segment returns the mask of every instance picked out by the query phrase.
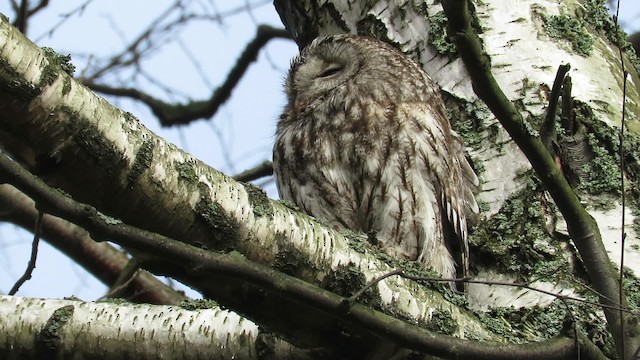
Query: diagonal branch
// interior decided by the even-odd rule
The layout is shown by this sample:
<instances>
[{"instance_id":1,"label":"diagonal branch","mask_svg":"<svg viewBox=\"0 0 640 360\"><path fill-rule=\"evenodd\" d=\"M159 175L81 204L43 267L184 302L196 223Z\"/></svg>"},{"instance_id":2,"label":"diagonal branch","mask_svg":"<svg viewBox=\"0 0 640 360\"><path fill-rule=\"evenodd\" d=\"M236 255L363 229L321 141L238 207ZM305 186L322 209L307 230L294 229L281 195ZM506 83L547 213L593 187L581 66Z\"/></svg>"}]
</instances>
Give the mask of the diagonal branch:
<instances>
[{"instance_id":1,"label":"diagonal branch","mask_svg":"<svg viewBox=\"0 0 640 360\"><path fill-rule=\"evenodd\" d=\"M588 274L596 290L601 294L600 301L607 306L626 307L626 301L622 298L620 305L615 301L620 293L620 285L615 271L605 250L597 224L583 206L540 140L530 132L521 115L516 108L501 90L491 72L490 60L483 48L479 36L471 27L469 11L466 0L445 0L443 5L448 21L448 32L453 38L462 59L470 75L474 91L487 105L528 159L546 188L550 193L567 223L569 233L580 254ZM623 334L619 325L622 320L621 313L605 306L604 311L619 354L623 354L622 339L626 339L624 358L629 359L640 346L640 332L638 318L631 314L624 315L627 332Z\"/></svg>"},{"instance_id":2,"label":"diagonal branch","mask_svg":"<svg viewBox=\"0 0 640 360\"><path fill-rule=\"evenodd\" d=\"M96 243L85 230L63 219L49 215L45 215L42 220L42 233L43 239L63 253L95 277L104 284L110 287L121 273L129 261L126 255L108 243ZM176 305L185 300L184 295L169 287L147 272L142 272L132 280L124 291L118 293L118 297L125 298L129 301L139 303L162 304L171 304ZM33 224L39 213L33 200L12 186L5 184L0 186L0 220L11 222L28 230L33 229Z\"/></svg>"},{"instance_id":3,"label":"diagonal branch","mask_svg":"<svg viewBox=\"0 0 640 360\"><path fill-rule=\"evenodd\" d=\"M149 269L157 273L174 277L202 291L207 296L222 297L220 287L232 290L226 296L237 297L239 293L259 293L262 306L267 301L281 304L271 310L276 314L257 314L254 301L244 305L237 301L231 303L234 309L259 320L261 324L284 334L292 341L301 342L301 331L320 341L316 345L332 346L335 338L323 336L326 332L333 333L347 332L358 336L350 336L349 344L362 350L370 346L371 334L379 340L389 340L403 347L426 354L449 358L498 359L519 359L530 358L565 359L579 355L590 360L600 358L590 342L582 336L579 340L582 345L577 353L573 338L561 336L537 343L521 344L488 343L437 334L374 310L362 304L352 303L346 306L347 299L300 280L247 260L232 253L226 254L209 251L185 244L158 234L138 229L106 216L89 205L78 203L62 193L52 189L42 181L8 158L4 152L0 150L0 178L12 184L35 200L40 210L69 220L88 230L95 239L115 239L118 244L137 252L145 252L144 261ZM297 326L291 326L291 322L295 322ZM283 317L288 322L282 323Z\"/></svg>"},{"instance_id":4,"label":"diagonal branch","mask_svg":"<svg viewBox=\"0 0 640 360\"><path fill-rule=\"evenodd\" d=\"M140 101L149 107L162 125L167 127L187 124L194 120L211 118L217 111L229 98L232 92L252 63L256 61L259 52L271 39L291 39L285 29L279 29L266 25L260 25L255 37L246 47L229 73L224 83L214 91L209 99L182 104L167 103L139 90L131 88L116 88L91 82L83 82L95 91L105 94L132 98Z\"/></svg>"}]
</instances>

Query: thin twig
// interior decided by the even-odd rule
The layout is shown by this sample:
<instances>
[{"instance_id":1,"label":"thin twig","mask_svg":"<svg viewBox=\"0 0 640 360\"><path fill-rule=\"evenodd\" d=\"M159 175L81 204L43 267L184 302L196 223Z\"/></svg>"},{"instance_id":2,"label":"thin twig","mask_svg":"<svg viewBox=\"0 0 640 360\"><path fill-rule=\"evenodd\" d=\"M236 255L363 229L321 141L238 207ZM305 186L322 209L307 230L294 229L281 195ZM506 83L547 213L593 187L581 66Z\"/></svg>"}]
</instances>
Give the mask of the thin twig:
<instances>
[{"instance_id":1,"label":"thin twig","mask_svg":"<svg viewBox=\"0 0 640 360\"><path fill-rule=\"evenodd\" d=\"M616 32L615 43L618 49L622 73L623 90L622 99L622 106L621 125L619 135L619 158L621 197L621 232L619 282L620 282L619 293L619 301L622 305L622 300L624 296L624 290L623 286L624 276L624 253L626 236L625 229L625 216L626 204L625 197L624 150L623 146L624 142L625 120L626 91L627 83L627 72L625 68L620 36L622 35L618 29L618 22L620 6L620 1L618 0L616 8L616 14L614 18L614 31ZM620 332L625 335L625 322L621 312L620 321ZM621 346L625 354L625 337L623 336L621 340Z\"/></svg>"},{"instance_id":2,"label":"thin twig","mask_svg":"<svg viewBox=\"0 0 640 360\"><path fill-rule=\"evenodd\" d=\"M185 125L195 120L211 118L229 98L233 90L242 78L252 63L256 60L261 49L272 39L291 39L286 29L280 29L265 25L260 25L257 30L255 38L249 42L229 73L223 84L213 91L209 99L194 101L184 104L174 104L165 102L148 94L133 88L119 88L93 83L94 75L82 82L95 91L105 94L130 98L138 100L148 106L163 126Z\"/></svg>"},{"instance_id":3,"label":"thin twig","mask_svg":"<svg viewBox=\"0 0 640 360\"><path fill-rule=\"evenodd\" d=\"M559 98L560 98L564 78L570 69L570 65L568 64L559 65L550 95L545 118L540 128L540 136L542 141L549 152L554 158L557 154L553 144L557 140L556 125L556 116Z\"/></svg>"},{"instance_id":4,"label":"thin twig","mask_svg":"<svg viewBox=\"0 0 640 360\"><path fill-rule=\"evenodd\" d=\"M116 297L120 293L128 288L131 283L135 280L138 275L142 271L140 268L136 268L132 274L126 278L124 282L117 284L113 287L104 295L97 300L100 300Z\"/></svg>"},{"instance_id":5,"label":"thin twig","mask_svg":"<svg viewBox=\"0 0 640 360\"><path fill-rule=\"evenodd\" d=\"M561 294L546 290L536 288L526 283L513 283L500 281L484 280L477 280L466 277L464 278L443 278L416 276L405 273L401 268L396 268L373 279L369 282L361 289L350 297L345 300L351 302L355 301L367 290L374 285L391 276L395 275L415 281L442 282L462 282L470 284L479 284L495 286L501 286L522 288L554 297L560 300L566 300L584 303L590 305L603 307L630 313L636 313L633 309L612 305L614 306L591 301L584 299Z\"/></svg>"},{"instance_id":6,"label":"thin twig","mask_svg":"<svg viewBox=\"0 0 640 360\"><path fill-rule=\"evenodd\" d=\"M347 301L351 303L352 302L356 300L367 290L371 287L384 279L394 275L398 275L403 273L402 269L399 268L383 274L373 279L368 283L361 289L352 295L351 297L347 298Z\"/></svg>"},{"instance_id":7,"label":"thin twig","mask_svg":"<svg viewBox=\"0 0 640 360\"><path fill-rule=\"evenodd\" d=\"M34 237L32 243L32 247L30 259L27 268L24 273L16 282L7 295L15 295L21 286L32 277L32 273L36 266L36 261L37 257L38 249L42 228L43 211L39 211L36 220L34 228Z\"/></svg>"},{"instance_id":8,"label":"thin twig","mask_svg":"<svg viewBox=\"0 0 640 360\"><path fill-rule=\"evenodd\" d=\"M273 167L271 161L265 161L253 168L244 171L234 176L233 175L234 180L243 182L247 182L255 180L264 177L273 175Z\"/></svg>"},{"instance_id":9,"label":"thin twig","mask_svg":"<svg viewBox=\"0 0 640 360\"><path fill-rule=\"evenodd\" d=\"M463 282L471 284L478 284L502 286L522 288L548 295L560 299L564 299L587 304L630 313L636 313L634 309L613 305L605 304L571 296L555 293L547 290L539 289L525 283L512 283L499 281L483 280L476 280L468 278L443 278L425 277L409 275L404 272L397 274L405 278L418 281L445 282Z\"/></svg>"}]
</instances>

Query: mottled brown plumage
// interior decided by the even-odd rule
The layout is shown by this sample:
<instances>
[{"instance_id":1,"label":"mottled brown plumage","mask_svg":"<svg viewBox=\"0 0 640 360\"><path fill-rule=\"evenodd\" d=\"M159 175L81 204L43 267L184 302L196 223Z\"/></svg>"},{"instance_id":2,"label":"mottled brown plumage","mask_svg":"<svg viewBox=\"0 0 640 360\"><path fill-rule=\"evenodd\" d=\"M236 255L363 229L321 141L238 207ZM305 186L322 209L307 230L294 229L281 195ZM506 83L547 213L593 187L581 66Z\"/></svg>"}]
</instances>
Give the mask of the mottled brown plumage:
<instances>
[{"instance_id":1,"label":"mottled brown plumage","mask_svg":"<svg viewBox=\"0 0 640 360\"><path fill-rule=\"evenodd\" d=\"M420 261L446 277L466 275L468 268L468 250L466 236L465 206L478 210L472 191L478 180L464 157L462 144L450 125L437 86L419 66L392 47L375 39L351 35L335 35L317 39L293 60L286 83L288 103L278 123L273 156L274 169L281 198L292 201L305 212L335 227L346 228L375 235L384 251L396 257Z\"/></svg>"}]
</instances>

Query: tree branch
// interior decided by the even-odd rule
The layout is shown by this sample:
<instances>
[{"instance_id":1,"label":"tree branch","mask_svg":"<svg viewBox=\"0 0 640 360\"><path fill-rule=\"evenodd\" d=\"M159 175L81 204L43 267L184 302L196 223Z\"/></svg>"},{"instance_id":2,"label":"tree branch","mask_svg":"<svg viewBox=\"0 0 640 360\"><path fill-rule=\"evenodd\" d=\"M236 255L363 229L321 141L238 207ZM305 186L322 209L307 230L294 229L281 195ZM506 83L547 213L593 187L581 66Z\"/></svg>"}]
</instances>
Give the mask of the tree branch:
<instances>
[{"instance_id":1,"label":"tree branch","mask_svg":"<svg viewBox=\"0 0 640 360\"><path fill-rule=\"evenodd\" d=\"M128 262L127 256L107 243L98 243L91 239L87 231L63 219L49 215L44 215L42 222L42 233L44 240L59 250L107 286L111 287ZM156 304L167 304L176 305L185 300L184 296L167 286L152 275L145 271L139 274L129 283L127 287L119 292L118 296L132 302ZM0 219L11 222L29 231L33 230L33 224L38 214L34 201L12 186L4 183L0 188Z\"/></svg>"},{"instance_id":2,"label":"tree branch","mask_svg":"<svg viewBox=\"0 0 640 360\"><path fill-rule=\"evenodd\" d=\"M138 100L147 105L158 119L161 125L167 127L187 124L194 120L211 118L217 111L229 98L232 92L252 63L256 61L259 52L271 39L291 39L285 29L279 29L266 25L260 25L255 37L246 47L229 73L224 83L213 92L210 98L206 100L194 101L184 104L173 104L162 101L136 89L130 88L114 88L106 85L96 84L91 81L83 81L83 83L95 91L105 94L131 98Z\"/></svg>"},{"instance_id":3,"label":"tree branch","mask_svg":"<svg viewBox=\"0 0 640 360\"><path fill-rule=\"evenodd\" d=\"M255 180L260 178L273 175L273 169L271 161L266 161L253 168L244 171L238 174L233 176L234 180L242 182L247 182Z\"/></svg>"},{"instance_id":4,"label":"tree branch","mask_svg":"<svg viewBox=\"0 0 640 360\"><path fill-rule=\"evenodd\" d=\"M550 193L567 223L569 233L581 256L584 265L595 289L601 294L600 300L604 305L626 307L626 302L623 298L619 305L616 300L620 292L620 285L613 267L602 242L597 224L585 209L540 140L533 136L529 126L515 107L502 91L491 73L490 59L484 51L479 37L471 27L470 16L466 0L444 0L443 6L448 19L448 32L455 42L461 57L471 77L474 91L487 105L528 159L546 188ZM629 360L640 346L640 334L639 321L635 315L627 314L625 321L628 327L625 334L621 333L619 325L622 320L620 313L606 306L603 310L608 322L608 327L613 336L618 352L622 355L624 338L627 344L623 357Z\"/></svg>"},{"instance_id":5,"label":"tree branch","mask_svg":"<svg viewBox=\"0 0 640 360\"><path fill-rule=\"evenodd\" d=\"M344 331L340 323L346 320L356 337L342 341L363 341L363 346L370 347L366 340L382 337L408 347L454 357L461 343L469 354L496 357L524 356L542 344L543 357L565 356L575 350L572 342L559 338L532 345L491 345L489 350L485 344L434 335L398 320L380 316L367 307L356 305L346 311L341 297L319 289L308 283L319 284L342 268L350 268L365 281L390 268L352 234L347 237L268 199L259 189L245 187L158 139L126 114L114 109L75 82L58 66L50 65L57 57L47 57L32 44L16 35L8 37L13 41L10 54L6 53L8 46L0 46L0 53L8 70L0 79L0 139L15 159L38 171L47 182L72 193L74 198L99 206L101 211L112 214L141 229L151 229L168 237L157 238L148 250L145 232L138 231L132 235L139 242L127 244L141 253L171 254L170 259L145 258L147 265L158 272L185 279L205 293L287 334L293 333L296 341L306 344L336 340L325 338L324 328L336 336ZM483 328L469 313L445 301L439 294L414 283L395 278L383 280L377 288L382 306L399 310L396 314L427 321L434 307L446 306L460 325L460 332L470 328L480 332ZM290 278L268 267L285 270L307 282ZM244 254L250 261L235 253L217 254L200 248ZM121 231L108 236L118 239L129 235ZM301 260L293 263L278 263L281 258ZM41 66L47 70L47 77L41 77ZM95 219L101 215L85 208ZM180 239L190 244L172 241L168 238ZM398 327L389 335L390 324ZM82 177L76 177L78 169L82 169Z\"/></svg>"},{"instance_id":6,"label":"tree branch","mask_svg":"<svg viewBox=\"0 0 640 360\"><path fill-rule=\"evenodd\" d=\"M335 339L322 336L325 331L334 334L346 331L360 335L349 337L349 344L360 352L371 349L371 338L361 336L372 333L381 341L388 339L404 347L426 354L451 358L500 359L522 359L531 358L564 359L578 355L572 338L562 336L538 343L524 344L510 344L486 343L436 334L374 310L362 304L343 305L347 299L297 279L252 262L233 254L223 254L196 248L158 234L135 228L105 216L89 205L78 203L59 192L55 191L10 159L0 150L0 175L2 179L11 183L35 200L40 210L65 218L87 229L95 239L115 239L121 245L132 250L157 257L153 259L143 256L148 267L159 274L172 276L199 289L207 296L220 299L220 288L231 288L232 292L225 296L237 297L241 294L256 296L260 292L262 306L268 298L280 305L261 315L256 312L255 299L243 305L241 301L228 302L229 306L257 320L267 327L287 335L287 339L309 346L303 339L318 341L325 346L334 346ZM580 350L580 354L586 358L594 354ZM581 337L580 342L589 342Z\"/></svg>"}]
</instances>

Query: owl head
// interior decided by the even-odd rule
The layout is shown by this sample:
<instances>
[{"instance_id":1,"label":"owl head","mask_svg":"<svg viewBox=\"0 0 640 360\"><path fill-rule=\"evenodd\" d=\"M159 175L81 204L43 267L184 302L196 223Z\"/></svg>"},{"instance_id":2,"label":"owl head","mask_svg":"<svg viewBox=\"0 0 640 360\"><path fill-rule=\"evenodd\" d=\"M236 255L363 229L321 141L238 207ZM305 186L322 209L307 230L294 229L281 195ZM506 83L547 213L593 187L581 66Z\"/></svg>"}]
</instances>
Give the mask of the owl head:
<instances>
[{"instance_id":1,"label":"owl head","mask_svg":"<svg viewBox=\"0 0 640 360\"><path fill-rule=\"evenodd\" d=\"M287 107L295 116L308 107L314 105L314 101L324 104L330 103L337 104L342 102L342 98L347 97L356 93L360 96L368 96L375 99L393 102L411 100L407 98L422 96L423 84L431 83L422 69L398 50L387 44L374 38L348 34L340 34L317 38L296 57L292 61L286 82L285 89L289 102ZM414 90L421 90L417 94Z\"/></svg>"},{"instance_id":2,"label":"owl head","mask_svg":"<svg viewBox=\"0 0 640 360\"><path fill-rule=\"evenodd\" d=\"M321 97L328 92L345 84L356 76L361 68L363 55L359 47L354 46L352 36L344 34L317 38L298 55L292 61L288 77L286 81L286 92L292 106L299 109L307 105L309 100Z\"/></svg>"}]
</instances>

